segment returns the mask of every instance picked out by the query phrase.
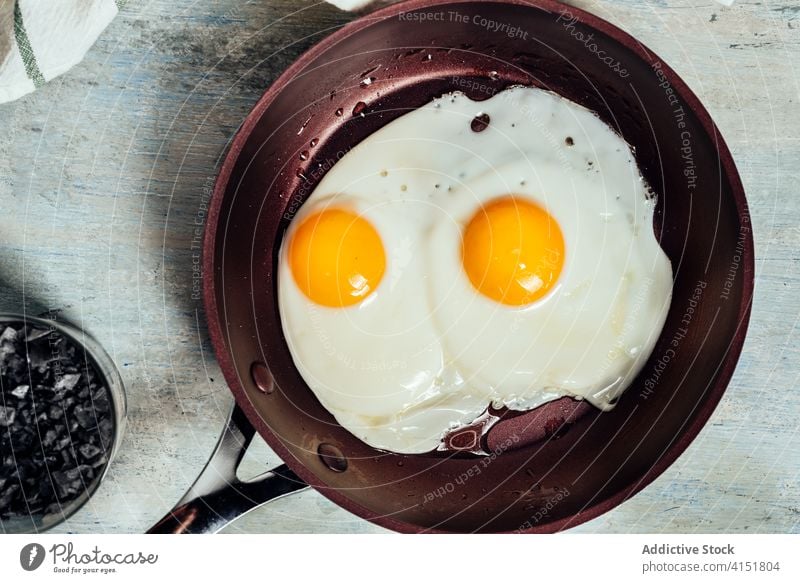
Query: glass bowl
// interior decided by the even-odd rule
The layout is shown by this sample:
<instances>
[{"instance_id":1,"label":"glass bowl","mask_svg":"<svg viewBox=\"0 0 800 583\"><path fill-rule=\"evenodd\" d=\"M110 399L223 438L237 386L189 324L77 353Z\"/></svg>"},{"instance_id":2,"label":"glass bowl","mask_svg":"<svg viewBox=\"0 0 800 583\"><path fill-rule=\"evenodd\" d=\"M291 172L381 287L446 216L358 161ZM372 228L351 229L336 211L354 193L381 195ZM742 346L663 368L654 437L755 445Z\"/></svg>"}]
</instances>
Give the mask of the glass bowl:
<instances>
[{"instance_id":1,"label":"glass bowl","mask_svg":"<svg viewBox=\"0 0 800 583\"><path fill-rule=\"evenodd\" d=\"M38 513L26 516L17 515L4 519L0 517L0 532L11 533L41 532L65 521L84 505L95 492L103 481L119 449L126 422L127 404L124 386L119 372L110 356L94 338L73 324L53 318L47 318L5 313L0 313L0 334L9 325L16 327L25 325L48 330L47 335L59 334L77 348L76 360L82 357L81 370L94 369L98 381L105 385L110 403L109 412L113 425L110 442L104 448L106 459L105 464L99 467L91 480L87 483L82 483L82 490L75 498L59 504L59 510L48 513ZM26 339L26 355L29 378L31 373L29 343L35 341ZM53 489L57 488L49 468L48 472ZM47 453L41 443L41 435L39 432L43 456ZM68 425L67 430L72 438L72 432ZM38 430L38 414L35 422ZM36 338L43 339L45 334ZM5 399L0 404L5 406ZM10 452L2 452L4 456ZM50 359L51 366L54 359Z\"/></svg>"}]
</instances>

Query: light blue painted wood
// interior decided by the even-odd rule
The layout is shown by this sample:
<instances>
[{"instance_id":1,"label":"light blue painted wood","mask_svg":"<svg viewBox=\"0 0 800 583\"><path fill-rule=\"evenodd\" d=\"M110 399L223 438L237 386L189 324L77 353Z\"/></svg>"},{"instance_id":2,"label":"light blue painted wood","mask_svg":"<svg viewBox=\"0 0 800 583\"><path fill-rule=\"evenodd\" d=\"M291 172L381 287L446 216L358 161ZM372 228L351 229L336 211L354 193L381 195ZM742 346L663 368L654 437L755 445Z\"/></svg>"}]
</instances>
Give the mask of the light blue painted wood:
<instances>
[{"instance_id":1,"label":"light blue painted wood","mask_svg":"<svg viewBox=\"0 0 800 583\"><path fill-rule=\"evenodd\" d=\"M123 449L103 487L85 509L58 530L62 532L143 532L172 505L194 479L212 448L230 401L198 317L199 302L192 297L192 238L203 193L215 176L218 160L237 127L269 82L309 45L353 17L328 6L285 0L258 1L155 0L128 4L80 65L30 96L0 108L0 310L21 310L23 294L32 313L56 308L98 337L118 363L128 388L131 415ZM574 2L624 27L671 64L703 100L731 146L750 200L757 245L757 293L748 341L730 389L708 426L675 465L643 492L610 513L576 529L583 532L800 532L800 479L798 296L800 285L800 198L796 197L800 140L798 108L800 13L792 0L742 1L727 9L709 0L586 0ZM229 528L233 532L372 532L381 530L342 511L313 491L276 501ZM264 446L249 456L246 471L254 473L278 459Z\"/></svg>"}]
</instances>

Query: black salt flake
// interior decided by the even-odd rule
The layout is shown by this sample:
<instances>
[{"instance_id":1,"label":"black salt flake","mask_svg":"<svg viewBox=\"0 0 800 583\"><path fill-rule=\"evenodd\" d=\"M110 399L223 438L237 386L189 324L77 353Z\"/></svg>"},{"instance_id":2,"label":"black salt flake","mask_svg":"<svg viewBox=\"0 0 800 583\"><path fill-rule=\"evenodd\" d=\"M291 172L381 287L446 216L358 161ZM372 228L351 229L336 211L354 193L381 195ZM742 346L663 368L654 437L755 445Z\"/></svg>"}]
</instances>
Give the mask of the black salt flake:
<instances>
[{"instance_id":1,"label":"black salt flake","mask_svg":"<svg viewBox=\"0 0 800 583\"><path fill-rule=\"evenodd\" d=\"M50 334L52 330L44 328L38 328L33 326L29 326L24 329L26 334L24 334L26 342L32 342L40 339Z\"/></svg>"},{"instance_id":2,"label":"black salt flake","mask_svg":"<svg viewBox=\"0 0 800 583\"><path fill-rule=\"evenodd\" d=\"M7 326L0 335L0 345L5 344L13 344L17 337L17 332L12 326Z\"/></svg>"},{"instance_id":3,"label":"black salt flake","mask_svg":"<svg viewBox=\"0 0 800 583\"><path fill-rule=\"evenodd\" d=\"M16 411L9 407L0 407L0 426L5 427L9 427L14 421L16 415Z\"/></svg>"},{"instance_id":4,"label":"black salt flake","mask_svg":"<svg viewBox=\"0 0 800 583\"><path fill-rule=\"evenodd\" d=\"M95 413L91 408L87 408L81 405L77 405L73 410L73 414L78 424L84 429L89 429L95 427L97 422Z\"/></svg>"},{"instance_id":5,"label":"black salt flake","mask_svg":"<svg viewBox=\"0 0 800 583\"><path fill-rule=\"evenodd\" d=\"M82 445L78 448L80 455L86 460L91 460L97 456L102 453L102 449L96 446L89 443Z\"/></svg>"},{"instance_id":6,"label":"black salt flake","mask_svg":"<svg viewBox=\"0 0 800 583\"><path fill-rule=\"evenodd\" d=\"M55 430L49 429L45 434L44 438L42 439L42 443L45 447L49 448L54 445L58 436Z\"/></svg>"},{"instance_id":7,"label":"black salt flake","mask_svg":"<svg viewBox=\"0 0 800 583\"><path fill-rule=\"evenodd\" d=\"M23 399L28 393L30 389L30 385L19 385L11 391L12 395L19 399Z\"/></svg>"},{"instance_id":8,"label":"black salt flake","mask_svg":"<svg viewBox=\"0 0 800 583\"><path fill-rule=\"evenodd\" d=\"M55 383L55 389L58 391L70 391L74 389L80 379L80 374L65 374Z\"/></svg>"},{"instance_id":9,"label":"black salt flake","mask_svg":"<svg viewBox=\"0 0 800 583\"><path fill-rule=\"evenodd\" d=\"M108 397L107 391L103 390L95 390L92 394L92 403L95 409L101 412L108 412L110 409L110 403Z\"/></svg>"}]
</instances>

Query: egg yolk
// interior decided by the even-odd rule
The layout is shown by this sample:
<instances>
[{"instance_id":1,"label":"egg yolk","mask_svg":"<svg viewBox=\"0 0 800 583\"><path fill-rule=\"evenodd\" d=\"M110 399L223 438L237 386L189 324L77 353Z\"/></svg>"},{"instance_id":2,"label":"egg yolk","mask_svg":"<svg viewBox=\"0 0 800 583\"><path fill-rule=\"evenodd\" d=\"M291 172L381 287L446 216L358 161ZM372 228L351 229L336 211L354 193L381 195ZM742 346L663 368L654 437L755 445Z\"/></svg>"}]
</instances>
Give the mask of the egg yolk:
<instances>
[{"instance_id":1,"label":"egg yolk","mask_svg":"<svg viewBox=\"0 0 800 583\"><path fill-rule=\"evenodd\" d=\"M483 207L472 217L463 234L462 249L462 260L465 271L474 287L482 294L505 305L518 306L529 304L544 296L556 283L563 267L564 255L564 242L560 227L545 209L532 202L511 196L493 200Z\"/></svg>"},{"instance_id":2,"label":"egg yolk","mask_svg":"<svg viewBox=\"0 0 800 583\"><path fill-rule=\"evenodd\" d=\"M288 254L292 273L298 286L309 299L318 304L330 307L344 307L353 305L365 299L379 285L385 269L385 252L379 235L369 221L349 211L340 209L326 209L305 218L296 230L290 242Z\"/></svg>"}]
</instances>

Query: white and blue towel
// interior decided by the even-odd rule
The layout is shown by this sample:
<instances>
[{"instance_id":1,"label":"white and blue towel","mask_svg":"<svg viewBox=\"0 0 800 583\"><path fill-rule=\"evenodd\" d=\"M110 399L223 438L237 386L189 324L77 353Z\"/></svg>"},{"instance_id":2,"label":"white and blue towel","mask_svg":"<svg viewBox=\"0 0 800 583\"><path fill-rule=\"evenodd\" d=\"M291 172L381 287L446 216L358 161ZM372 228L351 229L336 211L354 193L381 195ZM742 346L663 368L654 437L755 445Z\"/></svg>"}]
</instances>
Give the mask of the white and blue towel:
<instances>
[{"instance_id":1,"label":"white and blue towel","mask_svg":"<svg viewBox=\"0 0 800 583\"><path fill-rule=\"evenodd\" d=\"M0 1L0 103L17 99L65 72L78 63L118 12L125 0L60 0L56 2L37 0Z\"/></svg>"}]
</instances>

